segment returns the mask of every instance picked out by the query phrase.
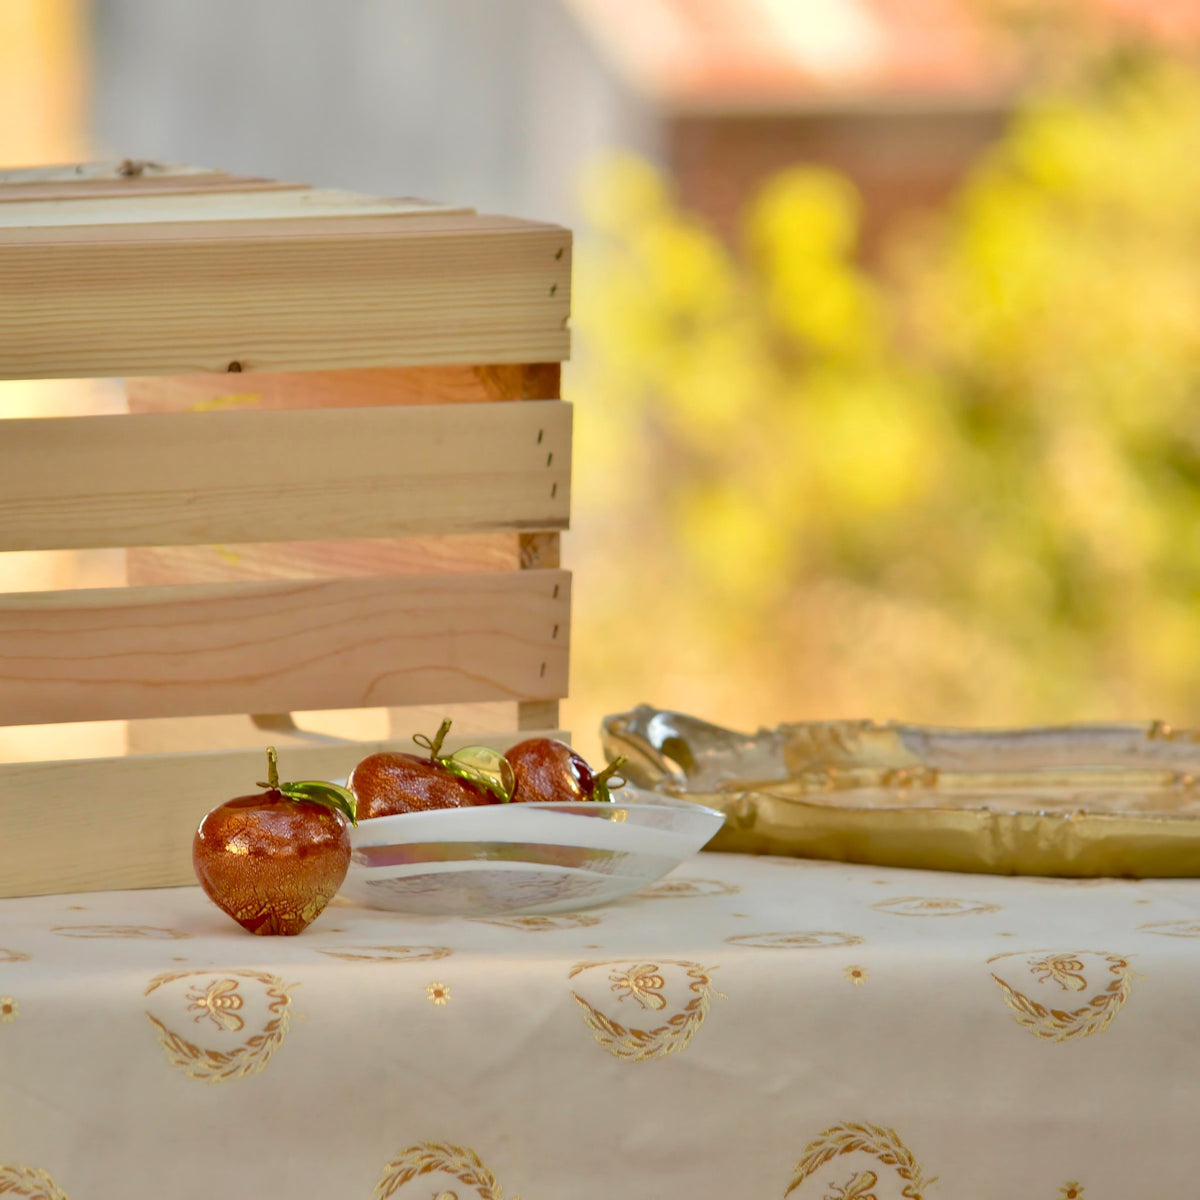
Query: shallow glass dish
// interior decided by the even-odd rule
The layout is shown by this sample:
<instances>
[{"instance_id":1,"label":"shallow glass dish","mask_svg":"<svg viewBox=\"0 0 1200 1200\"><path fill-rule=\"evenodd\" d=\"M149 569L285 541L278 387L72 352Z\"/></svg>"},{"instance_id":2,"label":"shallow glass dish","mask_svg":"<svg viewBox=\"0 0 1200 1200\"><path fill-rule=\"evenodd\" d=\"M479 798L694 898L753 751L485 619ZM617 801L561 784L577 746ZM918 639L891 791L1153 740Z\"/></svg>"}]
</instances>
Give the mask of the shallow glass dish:
<instances>
[{"instance_id":1,"label":"shallow glass dish","mask_svg":"<svg viewBox=\"0 0 1200 1200\"><path fill-rule=\"evenodd\" d=\"M517 803L403 814L366 820L351 830L352 860L341 894L372 907L430 915L536 914L572 911L604 904L656 881L704 846L723 824L724 814L706 807L632 786L613 789L613 802Z\"/></svg>"}]
</instances>

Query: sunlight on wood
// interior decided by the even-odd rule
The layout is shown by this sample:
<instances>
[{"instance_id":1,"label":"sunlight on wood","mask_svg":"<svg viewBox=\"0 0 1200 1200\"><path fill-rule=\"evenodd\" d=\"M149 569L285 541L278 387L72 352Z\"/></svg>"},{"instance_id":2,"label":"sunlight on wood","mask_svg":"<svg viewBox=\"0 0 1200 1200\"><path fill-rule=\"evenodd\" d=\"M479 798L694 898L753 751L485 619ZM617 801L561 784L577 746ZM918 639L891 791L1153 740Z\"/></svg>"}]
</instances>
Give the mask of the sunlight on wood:
<instances>
[{"instance_id":1,"label":"sunlight on wood","mask_svg":"<svg viewBox=\"0 0 1200 1200\"><path fill-rule=\"evenodd\" d=\"M87 68L85 0L5 0L0 6L0 167L86 159L88 153L85 113ZM0 554L0 592L115 586L124 582L124 556L120 551ZM0 381L0 419L90 414L124 411L121 389L109 381L60 380L20 382ZM92 722L69 726L12 727L0 729L0 761L40 760L120 754L125 746L125 722Z\"/></svg>"},{"instance_id":2,"label":"sunlight on wood","mask_svg":"<svg viewBox=\"0 0 1200 1200\"><path fill-rule=\"evenodd\" d=\"M86 101L86 6L84 0L5 0L0 7L0 167L79 160L87 156L84 109Z\"/></svg>"}]
</instances>

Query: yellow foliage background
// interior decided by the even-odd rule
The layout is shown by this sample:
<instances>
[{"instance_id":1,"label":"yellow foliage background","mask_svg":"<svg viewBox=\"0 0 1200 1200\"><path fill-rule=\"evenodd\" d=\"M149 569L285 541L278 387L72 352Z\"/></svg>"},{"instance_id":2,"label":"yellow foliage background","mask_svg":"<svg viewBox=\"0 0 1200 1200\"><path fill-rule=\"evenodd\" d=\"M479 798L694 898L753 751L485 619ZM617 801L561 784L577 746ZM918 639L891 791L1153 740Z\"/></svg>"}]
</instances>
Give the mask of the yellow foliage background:
<instances>
[{"instance_id":1,"label":"yellow foliage background","mask_svg":"<svg viewBox=\"0 0 1200 1200\"><path fill-rule=\"evenodd\" d=\"M943 212L893 239L882 268L868 273L856 258L860 200L844 178L800 166L771 180L746 209L743 246L731 251L678 207L664 178L644 161L624 156L598 165L583 190L588 210L574 287L578 356L567 376L566 395L577 402L575 521L567 556L577 571L570 723L587 747L602 715L644 700L742 727L807 717L868 716L977 723L1157 716L1186 724L1200 705L1200 166L1200 75L1176 62L1134 57L1028 104Z\"/></svg>"}]
</instances>

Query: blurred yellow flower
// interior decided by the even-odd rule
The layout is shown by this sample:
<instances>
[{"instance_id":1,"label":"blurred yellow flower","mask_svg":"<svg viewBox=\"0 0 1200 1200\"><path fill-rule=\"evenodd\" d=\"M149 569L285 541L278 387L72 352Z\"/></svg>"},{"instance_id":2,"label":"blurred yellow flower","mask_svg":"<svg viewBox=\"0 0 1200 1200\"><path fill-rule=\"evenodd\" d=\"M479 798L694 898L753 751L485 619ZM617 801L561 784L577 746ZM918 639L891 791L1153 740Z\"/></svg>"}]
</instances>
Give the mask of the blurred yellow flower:
<instances>
[{"instance_id":1,"label":"blurred yellow flower","mask_svg":"<svg viewBox=\"0 0 1200 1200\"><path fill-rule=\"evenodd\" d=\"M645 699L742 726L791 718L877 715L932 720L999 722L1156 715L1187 723L1200 704L1200 271L1199 187L1200 72L1176 62L1131 58L1127 68L1027 104L942 213L892 240L879 271L868 272L856 256L860 203L848 181L801 165L770 179L746 211L744 245L728 248L679 206L658 170L629 156L594 167L585 193L592 230L581 239L575 291L579 360L567 375L567 396L579 402L578 528L567 548L578 566L573 725L588 735L603 713Z\"/></svg>"}]
</instances>

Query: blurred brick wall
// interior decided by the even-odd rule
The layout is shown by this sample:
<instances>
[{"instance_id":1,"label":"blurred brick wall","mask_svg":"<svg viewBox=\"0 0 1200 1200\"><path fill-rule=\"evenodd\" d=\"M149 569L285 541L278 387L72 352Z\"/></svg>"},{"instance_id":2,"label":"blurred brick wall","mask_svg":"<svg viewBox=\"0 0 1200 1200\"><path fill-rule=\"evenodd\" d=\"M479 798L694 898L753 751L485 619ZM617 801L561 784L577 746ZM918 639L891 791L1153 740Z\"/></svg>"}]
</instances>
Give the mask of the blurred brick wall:
<instances>
[{"instance_id":1,"label":"blurred brick wall","mask_svg":"<svg viewBox=\"0 0 1200 1200\"><path fill-rule=\"evenodd\" d=\"M864 199L864 251L871 259L882 237L912 213L943 203L974 160L1002 132L1008 115L999 109L892 111L881 109L869 111L761 114L747 113L699 113L675 117L669 122L665 139L668 167L677 180L681 201L733 245L738 241L741 210L762 183L779 170L802 163L827 166L845 173L858 187Z\"/></svg>"}]
</instances>

